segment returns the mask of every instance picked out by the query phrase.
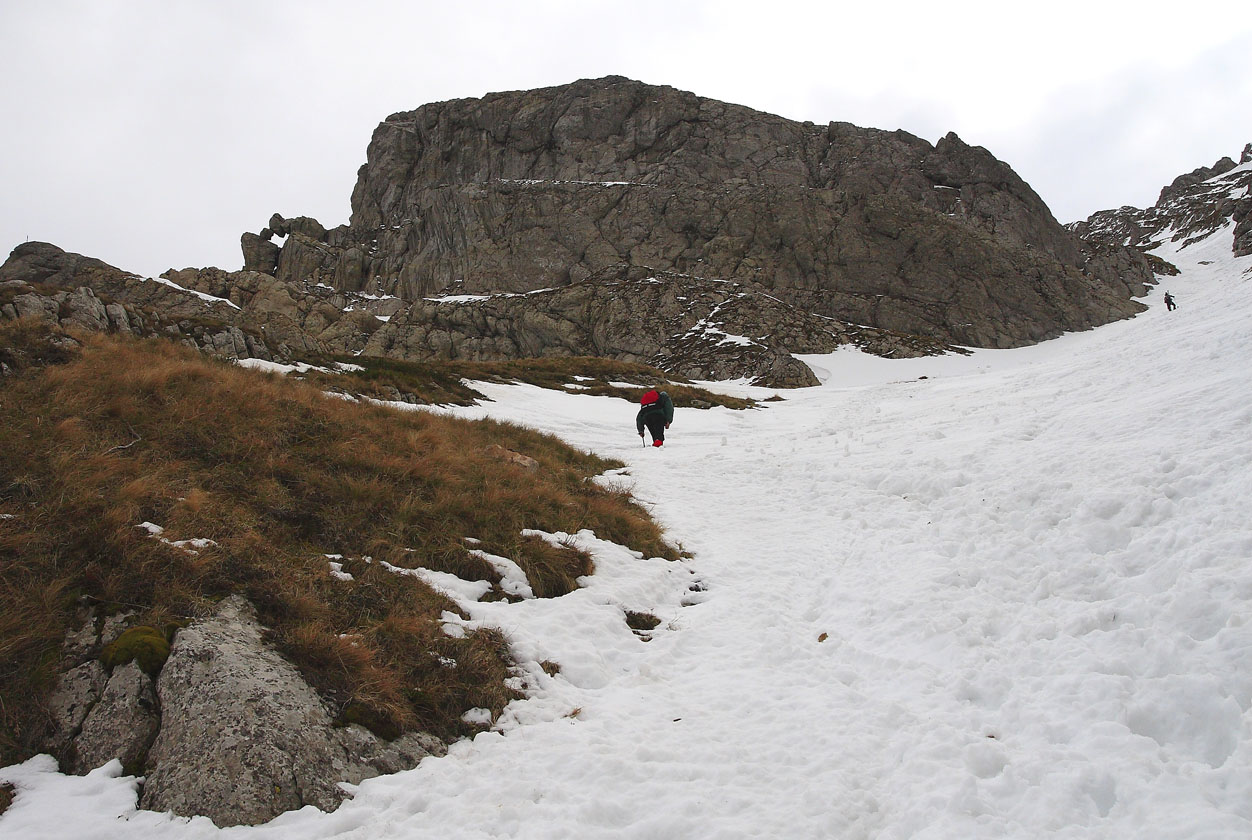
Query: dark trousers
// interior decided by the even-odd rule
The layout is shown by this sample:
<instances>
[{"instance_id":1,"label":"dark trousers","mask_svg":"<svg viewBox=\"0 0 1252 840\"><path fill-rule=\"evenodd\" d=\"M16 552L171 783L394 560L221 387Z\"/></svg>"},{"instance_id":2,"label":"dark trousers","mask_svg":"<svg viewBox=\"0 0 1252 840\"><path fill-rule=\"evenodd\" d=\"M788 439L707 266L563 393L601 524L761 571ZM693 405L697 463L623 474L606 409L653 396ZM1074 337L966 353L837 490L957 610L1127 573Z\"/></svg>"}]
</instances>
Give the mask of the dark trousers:
<instances>
[{"instance_id":1,"label":"dark trousers","mask_svg":"<svg viewBox=\"0 0 1252 840\"><path fill-rule=\"evenodd\" d=\"M644 416L644 423L654 440L664 440L665 423L664 414L659 412L649 414Z\"/></svg>"}]
</instances>

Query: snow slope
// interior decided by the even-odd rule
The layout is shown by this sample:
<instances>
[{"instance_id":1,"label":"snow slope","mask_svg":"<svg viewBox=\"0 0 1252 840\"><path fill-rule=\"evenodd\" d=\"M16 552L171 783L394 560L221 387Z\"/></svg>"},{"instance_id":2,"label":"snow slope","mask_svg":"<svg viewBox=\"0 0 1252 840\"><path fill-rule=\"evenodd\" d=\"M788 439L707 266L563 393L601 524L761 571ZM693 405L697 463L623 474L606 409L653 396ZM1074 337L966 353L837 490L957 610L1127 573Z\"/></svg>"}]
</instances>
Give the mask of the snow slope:
<instances>
[{"instance_id":1,"label":"snow slope","mask_svg":"<svg viewBox=\"0 0 1252 840\"><path fill-rule=\"evenodd\" d=\"M406 773L367 781L334 815L305 808L260 827L219 830L205 819L179 819L135 810L134 784L114 762L84 778L62 777L47 756L0 771L20 792L0 824L4 838L268 838L659 838L1244 838L1252 836L1252 523L1247 508L1252 489L1252 259L1231 259L1229 228L1179 254L1160 249L1184 271L1167 282L1180 308L1166 313L1158 287L1136 319L1024 349L894 363L846 352L810 360L825 382L752 412L679 410L665 448L641 447L633 429L634 408L623 401L519 386L477 385L498 402L455 413L516 419L631 465L620 476L693 557L683 564L644 559L585 532L574 537L595 554L598 572L562 599L480 604L461 594L473 620L504 627L538 689L487 732ZM663 621L646 642L625 628L623 610L650 610ZM543 658L563 665L554 679L537 668Z\"/></svg>"}]
</instances>

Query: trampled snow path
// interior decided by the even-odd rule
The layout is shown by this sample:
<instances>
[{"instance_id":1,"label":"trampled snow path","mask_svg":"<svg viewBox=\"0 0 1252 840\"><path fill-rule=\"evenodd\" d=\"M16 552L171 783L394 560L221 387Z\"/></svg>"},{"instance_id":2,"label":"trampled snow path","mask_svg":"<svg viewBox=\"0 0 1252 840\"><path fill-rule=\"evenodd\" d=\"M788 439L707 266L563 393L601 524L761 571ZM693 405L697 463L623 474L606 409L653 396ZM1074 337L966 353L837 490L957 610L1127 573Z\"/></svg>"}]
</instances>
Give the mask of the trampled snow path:
<instances>
[{"instance_id":1,"label":"trampled snow path","mask_svg":"<svg viewBox=\"0 0 1252 840\"><path fill-rule=\"evenodd\" d=\"M525 659L555 659L565 668L489 732L407 773L369 781L334 815L306 809L257 828L219 831L203 819L186 821L134 810L133 784L110 766L84 779L62 777L43 758L0 772L21 788L0 833L11 838L963 838L1244 838L1252 836L1252 519L1252 285L1252 259L1230 261L1229 230L1174 257L1185 273L1167 282L1181 309L1166 313L1157 289L1139 318L1023 350L978 352L973 357L887 362L846 353L810 360L828 380L754 412L680 410L665 449L640 448L625 402L516 386L485 386L499 402L458 414L516 419L630 464L626 480L694 559L682 564L640 559L581 534L596 554L598 572L583 590L553 602L470 605L475 620L504 626ZM665 623L646 644L625 630L621 609L653 610Z\"/></svg>"}]
</instances>

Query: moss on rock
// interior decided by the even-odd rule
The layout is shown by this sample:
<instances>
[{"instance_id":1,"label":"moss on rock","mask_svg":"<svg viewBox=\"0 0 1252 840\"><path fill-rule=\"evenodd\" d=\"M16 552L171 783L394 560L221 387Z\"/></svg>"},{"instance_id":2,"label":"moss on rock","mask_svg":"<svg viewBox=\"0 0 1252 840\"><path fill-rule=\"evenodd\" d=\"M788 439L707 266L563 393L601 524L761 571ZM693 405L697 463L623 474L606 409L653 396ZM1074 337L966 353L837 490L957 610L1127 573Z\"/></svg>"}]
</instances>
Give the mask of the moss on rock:
<instances>
[{"instance_id":1,"label":"moss on rock","mask_svg":"<svg viewBox=\"0 0 1252 840\"><path fill-rule=\"evenodd\" d=\"M144 672L155 677L164 664L170 653L170 645L164 634L156 628L144 625L128 629L116 640L105 647L100 654L100 661L110 669L135 661Z\"/></svg>"}]
</instances>

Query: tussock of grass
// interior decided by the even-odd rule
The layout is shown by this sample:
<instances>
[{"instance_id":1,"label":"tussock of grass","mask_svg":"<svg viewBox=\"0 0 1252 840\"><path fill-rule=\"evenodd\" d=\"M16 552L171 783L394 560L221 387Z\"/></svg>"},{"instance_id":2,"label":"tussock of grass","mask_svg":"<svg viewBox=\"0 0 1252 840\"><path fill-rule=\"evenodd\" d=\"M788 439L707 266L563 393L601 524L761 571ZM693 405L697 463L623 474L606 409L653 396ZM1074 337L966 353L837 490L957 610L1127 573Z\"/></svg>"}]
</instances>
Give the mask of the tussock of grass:
<instances>
[{"instance_id":1,"label":"tussock of grass","mask_svg":"<svg viewBox=\"0 0 1252 840\"><path fill-rule=\"evenodd\" d=\"M29 368L65 363L76 357L79 343L58 330L49 330L46 326L33 318L0 323L0 372L15 373Z\"/></svg>"},{"instance_id":2,"label":"tussock of grass","mask_svg":"<svg viewBox=\"0 0 1252 840\"><path fill-rule=\"evenodd\" d=\"M737 409L752 407L753 401L716 394L669 378L668 374L650 366L595 357L550 357L491 362L447 361L410 362L372 357L343 357L339 360L365 368L338 375L313 374L311 378L323 387L344 389L380 399L393 399L397 393L410 395L426 403L466 405L484 397L461 380L525 383L556 390L568 390L567 386L577 386L577 393L598 396L616 396L636 403L648 388L658 384L666 389L677 407L708 407L716 405ZM640 387L624 387L613 382L630 382Z\"/></svg>"},{"instance_id":3,"label":"tussock of grass","mask_svg":"<svg viewBox=\"0 0 1252 840\"><path fill-rule=\"evenodd\" d=\"M639 632L651 631L661 624L660 619L651 613L626 610L625 614L626 624L633 630Z\"/></svg>"},{"instance_id":4,"label":"tussock of grass","mask_svg":"<svg viewBox=\"0 0 1252 840\"><path fill-rule=\"evenodd\" d=\"M443 633L438 616L456 606L414 577L387 571L381 563L448 570L475 579L499 577L465 549L466 536L481 541L473 547L511 558L526 571L537 596L567 593L591 567L586 554L522 535L523 529L575 532L583 528L652 556L678 557L640 507L587 479L619 465L573 449L551 436L494 421L471 422L328 399L316 387L229 366L163 341L84 337L81 353L49 368L28 366L4 378L0 412L0 764L21 760L36 747L48 724L41 706L60 667L61 643L83 602L106 612L135 609L138 624L160 629L212 612L220 598L239 591L251 599L273 639L347 721L360 721L387 735L419 728L449 739L473 730L459 718L470 707L498 710L514 695L504 684L511 663L502 637L485 630L457 639ZM493 443L538 460L537 471L506 464L484 452ZM0 327L0 348L34 341L26 326ZM343 554L352 582L335 579L325 554ZM159 539L138 525L145 521L165 527ZM202 537L212 544L174 545Z\"/></svg>"}]
</instances>

